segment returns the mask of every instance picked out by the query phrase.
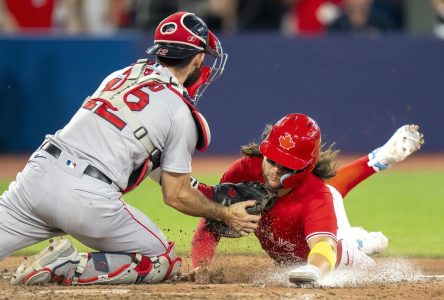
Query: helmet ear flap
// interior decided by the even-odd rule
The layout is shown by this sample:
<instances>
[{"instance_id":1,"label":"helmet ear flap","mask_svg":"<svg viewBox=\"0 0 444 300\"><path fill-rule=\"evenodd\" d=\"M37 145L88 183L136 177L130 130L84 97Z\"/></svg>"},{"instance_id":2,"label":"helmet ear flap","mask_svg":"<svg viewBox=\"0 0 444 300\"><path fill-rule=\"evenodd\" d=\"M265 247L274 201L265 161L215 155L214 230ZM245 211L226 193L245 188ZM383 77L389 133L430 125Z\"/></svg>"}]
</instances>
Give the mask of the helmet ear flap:
<instances>
[{"instance_id":1,"label":"helmet ear flap","mask_svg":"<svg viewBox=\"0 0 444 300\"><path fill-rule=\"evenodd\" d=\"M206 47L206 52L215 57L219 57L220 55L220 43L216 36L213 32L209 30L208 33L208 39Z\"/></svg>"},{"instance_id":2,"label":"helmet ear flap","mask_svg":"<svg viewBox=\"0 0 444 300\"><path fill-rule=\"evenodd\" d=\"M311 163L304 167L304 168L293 173L284 174L280 179L281 186L284 188L291 188L297 185L305 180L312 170L312 165Z\"/></svg>"}]
</instances>

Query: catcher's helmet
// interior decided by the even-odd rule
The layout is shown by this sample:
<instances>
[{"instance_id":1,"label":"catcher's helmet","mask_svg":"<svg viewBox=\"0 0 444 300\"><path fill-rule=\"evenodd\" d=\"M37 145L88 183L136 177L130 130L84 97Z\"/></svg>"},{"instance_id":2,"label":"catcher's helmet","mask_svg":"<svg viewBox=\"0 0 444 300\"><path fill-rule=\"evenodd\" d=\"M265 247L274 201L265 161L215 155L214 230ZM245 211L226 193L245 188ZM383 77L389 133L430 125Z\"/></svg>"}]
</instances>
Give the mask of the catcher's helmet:
<instances>
[{"instance_id":1,"label":"catcher's helmet","mask_svg":"<svg viewBox=\"0 0 444 300\"><path fill-rule=\"evenodd\" d=\"M197 104L198 100L208 86L212 83L223 73L228 54L223 51L222 45L218 39L208 28L204 21L192 13L186 12L178 12L169 16L161 22L155 30L154 45L147 49L147 53L171 59L183 59L197 53L204 52L212 55L215 59L204 81L199 83L199 87L194 89L193 103Z\"/></svg>"},{"instance_id":2,"label":"catcher's helmet","mask_svg":"<svg viewBox=\"0 0 444 300\"><path fill-rule=\"evenodd\" d=\"M210 54L215 57L219 56L217 45L218 41L214 34L210 31L204 21L192 13L186 12L178 12L169 16L159 23L155 31L154 41L154 45L147 49L147 53L171 59L183 59L199 52L205 52Z\"/></svg>"},{"instance_id":3,"label":"catcher's helmet","mask_svg":"<svg viewBox=\"0 0 444 300\"><path fill-rule=\"evenodd\" d=\"M294 113L284 117L275 124L268 135L260 145L260 152L265 156L278 164L295 171L293 173L287 174L281 177L281 182L284 187L291 186L311 172L314 168L318 160L321 146L321 132L319 127L315 121L306 115L298 113Z\"/></svg>"}]
</instances>

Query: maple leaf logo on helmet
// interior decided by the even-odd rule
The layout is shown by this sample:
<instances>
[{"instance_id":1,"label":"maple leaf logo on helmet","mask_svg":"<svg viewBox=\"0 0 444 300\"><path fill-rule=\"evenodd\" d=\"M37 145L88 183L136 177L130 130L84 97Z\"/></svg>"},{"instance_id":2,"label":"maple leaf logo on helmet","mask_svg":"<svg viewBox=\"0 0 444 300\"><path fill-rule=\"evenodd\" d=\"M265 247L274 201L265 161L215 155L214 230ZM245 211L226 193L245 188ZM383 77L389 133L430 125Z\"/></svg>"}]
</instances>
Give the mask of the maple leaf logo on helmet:
<instances>
[{"instance_id":1,"label":"maple leaf logo on helmet","mask_svg":"<svg viewBox=\"0 0 444 300\"><path fill-rule=\"evenodd\" d=\"M290 134L286 133L285 134L285 135L279 137L279 145L284 149L289 150L295 147L296 144L295 143L292 138Z\"/></svg>"}]
</instances>

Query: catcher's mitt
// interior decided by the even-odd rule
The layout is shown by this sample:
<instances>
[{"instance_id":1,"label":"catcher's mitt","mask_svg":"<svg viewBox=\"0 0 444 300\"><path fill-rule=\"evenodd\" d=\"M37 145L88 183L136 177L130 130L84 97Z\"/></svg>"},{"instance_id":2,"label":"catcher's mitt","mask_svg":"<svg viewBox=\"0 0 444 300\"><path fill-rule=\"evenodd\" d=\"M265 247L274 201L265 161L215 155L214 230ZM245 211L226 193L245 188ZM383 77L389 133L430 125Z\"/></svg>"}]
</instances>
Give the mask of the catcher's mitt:
<instances>
[{"instance_id":1,"label":"catcher's mitt","mask_svg":"<svg viewBox=\"0 0 444 300\"><path fill-rule=\"evenodd\" d=\"M244 182L239 184L229 183L223 183L214 186L214 201L225 206L229 206L247 200L256 200L256 204L254 206L246 208L246 211L250 214L259 214L271 208L276 201L277 195L260 182ZM241 237L239 232L225 224L224 222L211 219L206 219L206 223L208 228L224 237L234 238Z\"/></svg>"}]
</instances>

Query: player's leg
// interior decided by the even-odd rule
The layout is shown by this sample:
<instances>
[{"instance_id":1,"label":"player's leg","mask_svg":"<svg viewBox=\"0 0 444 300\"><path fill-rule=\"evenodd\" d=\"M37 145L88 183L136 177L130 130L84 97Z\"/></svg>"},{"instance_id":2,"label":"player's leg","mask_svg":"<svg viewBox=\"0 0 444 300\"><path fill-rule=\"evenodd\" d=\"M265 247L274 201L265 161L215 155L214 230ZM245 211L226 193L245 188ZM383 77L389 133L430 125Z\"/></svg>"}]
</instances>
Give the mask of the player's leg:
<instances>
[{"instance_id":1,"label":"player's leg","mask_svg":"<svg viewBox=\"0 0 444 300\"><path fill-rule=\"evenodd\" d=\"M43 207L42 196L44 193L40 187L40 181L43 176L43 168L31 158L22 172L18 173L15 181L11 182L8 188L0 197L0 260L15 251L57 235L64 233L50 225L36 213L35 206Z\"/></svg>"},{"instance_id":2,"label":"player's leg","mask_svg":"<svg viewBox=\"0 0 444 300\"><path fill-rule=\"evenodd\" d=\"M384 170L394 164L402 161L419 149L424 142L423 134L419 132L419 127L416 125L404 125L397 130L393 135L383 146L376 149L367 156L359 159L339 168L335 177L329 180L328 184L332 186L341 193L342 197L345 197L350 190L370 176L379 171Z\"/></svg>"},{"instance_id":3,"label":"player's leg","mask_svg":"<svg viewBox=\"0 0 444 300\"><path fill-rule=\"evenodd\" d=\"M159 282L170 278L177 273L181 265L181 259L175 255L174 243L168 243L165 237L158 227L146 216L138 210L126 204L118 198L111 198L121 195L112 190L104 191L105 186L97 186L97 181L95 193L87 192L85 187L74 196L78 202L71 201L65 202L64 210L60 214L67 214L60 220L67 220L59 226L65 226L67 232L91 248L108 252L84 253L79 253L68 240L55 240L47 249L43 250L36 263L30 266L23 262L14 275L16 279L11 283L18 284L35 284L52 281L62 281L66 284L111 284L148 283ZM70 207L71 203L77 203L76 207Z\"/></svg>"},{"instance_id":4,"label":"player's leg","mask_svg":"<svg viewBox=\"0 0 444 300\"><path fill-rule=\"evenodd\" d=\"M342 196L334 187L328 185L332 195L334 208L336 216L338 228L337 233L338 240L347 240L348 246L353 244L356 249L366 254L370 255L375 253L379 253L385 250L388 245L388 240L382 232L367 232L363 227L353 227L351 226L346 213Z\"/></svg>"},{"instance_id":5,"label":"player's leg","mask_svg":"<svg viewBox=\"0 0 444 300\"><path fill-rule=\"evenodd\" d=\"M178 272L181 266L181 258L176 255L174 243L169 242L159 228L141 211L119 200L123 208L113 218L116 224L111 229L108 222L104 230L107 234L99 239L72 233L72 235L89 247L107 252L89 253L87 259L80 263L80 269L86 272L76 272L73 282L69 280L72 274L67 274L65 283L83 284L100 283L112 284L131 283L156 283L174 277ZM112 273L112 278L106 278ZM101 276L97 281L94 279Z\"/></svg>"},{"instance_id":6,"label":"player's leg","mask_svg":"<svg viewBox=\"0 0 444 300\"><path fill-rule=\"evenodd\" d=\"M336 270L349 269L349 268L360 269L367 269L370 267L376 266L374 260L369 256L361 251L357 248L355 240L347 239L339 239L337 247L337 257Z\"/></svg>"},{"instance_id":7,"label":"player's leg","mask_svg":"<svg viewBox=\"0 0 444 300\"><path fill-rule=\"evenodd\" d=\"M368 166L369 159L367 155L363 157L358 159L338 168L335 177L329 179L327 183L335 188L342 196L344 199L350 190L351 190L357 185L372 175L377 172L373 168Z\"/></svg>"},{"instance_id":8,"label":"player's leg","mask_svg":"<svg viewBox=\"0 0 444 300\"><path fill-rule=\"evenodd\" d=\"M180 267L181 260L174 253L174 244L170 243L165 253L158 256L144 256L140 254L110 253L103 252L81 253L73 246L70 240L62 238L50 239L50 244L44 250L22 262L13 275L11 281L12 284L23 284L28 285L52 282L60 282L64 284L75 284L79 285L92 284L122 284L145 283L156 283L170 278L176 274Z\"/></svg>"},{"instance_id":9,"label":"player's leg","mask_svg":"<svg viewBox=\"0 0 444 300\"><path fill-rule=\"evenodd\" d=\"M14 252L28 246L55 236L63 234L62 232L45 226L34 220L12 210L8 206L5 202L5 197L0 197L0 260Z\"/></svg>"}]
</instances>

